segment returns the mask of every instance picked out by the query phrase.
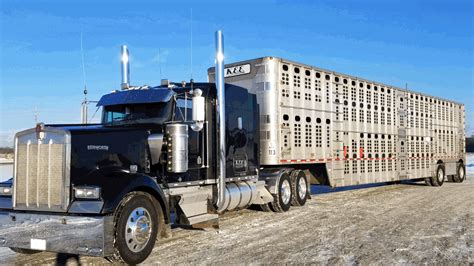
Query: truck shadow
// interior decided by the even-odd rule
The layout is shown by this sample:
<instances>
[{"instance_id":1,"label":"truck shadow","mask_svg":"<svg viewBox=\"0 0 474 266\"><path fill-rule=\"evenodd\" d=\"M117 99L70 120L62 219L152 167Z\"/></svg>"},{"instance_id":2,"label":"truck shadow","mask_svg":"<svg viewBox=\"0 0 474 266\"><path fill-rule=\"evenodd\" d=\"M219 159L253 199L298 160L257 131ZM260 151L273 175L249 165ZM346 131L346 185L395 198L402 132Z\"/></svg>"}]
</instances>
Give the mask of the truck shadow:
<instances>
[{"instance_id":1,"label":"truck shadow","mask_svg":"<svg viewBox=\"0 0 474 266\"><path fill-rule=\"evenodd\" d=\"M58 253L56 259L56 265L59 265L63 266L67 265L70 260L72 260L72 262L76 262L77 265L81 266L80 257L80 256L76 254L72 254Z\"/></svg>"}]
</instances>

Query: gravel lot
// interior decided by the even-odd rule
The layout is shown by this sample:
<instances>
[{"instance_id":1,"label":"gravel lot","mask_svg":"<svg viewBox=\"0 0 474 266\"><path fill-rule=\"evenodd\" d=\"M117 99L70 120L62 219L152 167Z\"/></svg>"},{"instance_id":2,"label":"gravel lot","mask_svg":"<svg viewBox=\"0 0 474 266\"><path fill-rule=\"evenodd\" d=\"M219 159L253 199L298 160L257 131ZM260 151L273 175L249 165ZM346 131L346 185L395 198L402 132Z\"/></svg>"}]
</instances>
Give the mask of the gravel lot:
<instances>
[{"instance_id":1,"label":"gravel lot","mask_svg":"<svg viewBox=\"0 0 474 266\"><path fill-rule=\"evenodd\" d=\"M286 213L269 213L253 210L245 210L224 215L221 219L220 229L193 230L173 229L173 238L160 241L156 246L152 254L145 263L221 264L238 263L286 263L290 262L305 263L355 264L362 263L393 264L418 263L429 264L434 263L447 264L455 263L474 264L474 175L470 174L467 181L461 184L446 183L440 188L428 187L421 183L416 183L380 186L328 193L320 190L306 206L292 209ZM55 264L57 260L64 261L65 257L50 253L42 253L28 256L16 254L5 248L0 248L0 262L4 264ZM108 262L102 258L81 257L79 262L99 264ZM70 257L67 264L76 264L77 260Z\"/></svg>"}]
</instances>

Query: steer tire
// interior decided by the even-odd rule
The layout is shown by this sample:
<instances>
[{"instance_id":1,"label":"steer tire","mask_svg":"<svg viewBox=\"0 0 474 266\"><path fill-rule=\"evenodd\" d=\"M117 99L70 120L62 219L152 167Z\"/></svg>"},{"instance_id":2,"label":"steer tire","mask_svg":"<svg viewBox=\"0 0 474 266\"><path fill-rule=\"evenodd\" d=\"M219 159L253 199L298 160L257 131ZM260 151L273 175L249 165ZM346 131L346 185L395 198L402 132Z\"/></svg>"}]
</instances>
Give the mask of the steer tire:
<instances>
[{"instance_id":1,"label":"steer tire","mask_svg":"<svg viewBox=\"0 0 474 266\"><path fill-rule=\"evenodd\" d=\"M282 173L278 182L276 190L276 194L272 195L274 196L274 201L270 203L270 205L271 209L275 212L285 212L289 210L291 206L292 189L291 188L291 180L288 174L286 173ZM284 184L288 190L287 186L290 186L289 191L289 197L285 203L284 198L284 194L283 196L282 191Z\"/></svg>"},{"instance_id":2,"label":"steer tire","mask_svg":"<svg viewBox=\"0 0 474 266\"><path fill-rule=\"evenodd\" d=\"M437 169L434 176L432 177L431 178L431 182L432 186L438 187L442 186L446 178L445 170L444 165L440 164L437 167Z\"/></svg>"},{"instance_id":3,"label":"steer tire","mask_svg":"<svg viewBox=\"0 0 474 266\"><path fill-rule=\"evenodd\" d=\"M456 183L461 183L465 180L466 176L466 171L465 167L463 163L459 163L457 167L457 169L456 173L453 177L453 181Z\"/></svg>"},{"instance_id":4,"label":"steer tire","mask_svg":"<svg viewBox=\"0 0 474 266\"><path fill-rule=\"evenodd\" d=\"M127 263L133 265L143 262L150 254L155 244L158 234L158 230L164 227L163 213L159 203L149 194L141 192L131 192L124 197L116 211L115 215L114 254L107 259L113 262ZM150 220L151 226L151 231L146 238L147 240L140 244L137 240L129 238L132 236L136 236L130 226L136 221L145 223ZM131 249L127 241L127 237L130 241ZM139 227L137 222L137 229ZM136 250L132 249L139 248Z\"/></svg>"},{"instance_id":5,"label":"steer tire","mask_svg":"<svg viewBox=\"0 0 474 266\"><path fill-rule=\"evenodd\" d=\"M10 249L16 253L29 255L39 253L43 251L37 250L26 249L20 248L10 247Z\"/></svg>"},{"instance_id":6,"label":"steer tire","mask_svg":"<svg viewBox=\"0 0 474 266\"><path fill-rule=\"evenodd\" d=\"M295 170L291 173L292 189L292 196L291 205L294 206L304 206L308 197L308 183L304 171L296 170ZM299 187L300 182L304 182L304 188L300 186ZM300 190L301 190L305 190L301 193L305 195L300 195Z\"/></svg>"}]
</instances>

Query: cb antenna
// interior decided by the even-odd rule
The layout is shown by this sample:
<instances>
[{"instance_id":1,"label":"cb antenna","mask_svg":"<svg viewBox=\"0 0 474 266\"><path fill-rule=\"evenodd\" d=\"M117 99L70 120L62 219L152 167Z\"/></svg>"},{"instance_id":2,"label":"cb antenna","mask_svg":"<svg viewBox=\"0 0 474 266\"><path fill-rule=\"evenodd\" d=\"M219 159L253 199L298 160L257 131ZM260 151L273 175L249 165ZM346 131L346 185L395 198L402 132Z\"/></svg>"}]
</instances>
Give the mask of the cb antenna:
<instances>
[{"instance_id":1,"label":"cb antenna","mask_svg":"<svg viewBox=\"0 0 474 266\"><path fill-rule=\"evenodd\" d=\"M80 45L81 53L81 59L83 76L84 90L83 89L84 99L81 105L81 123L83 124L87 124L88 109L87 92L88 94L86 80L86 75L84 59L83 46L83 32L81 31Z\"/></svg>"},{"instance_id":2,"label":"cb antenna","mask_svg":"<svg viewBox=\"0 0 474 266\"><path fill-rule=\"evenodd\" d=\"M191 7L190 12L190 65L191 79L193 79L193 10Z\"/></svg>"}]
</instances>

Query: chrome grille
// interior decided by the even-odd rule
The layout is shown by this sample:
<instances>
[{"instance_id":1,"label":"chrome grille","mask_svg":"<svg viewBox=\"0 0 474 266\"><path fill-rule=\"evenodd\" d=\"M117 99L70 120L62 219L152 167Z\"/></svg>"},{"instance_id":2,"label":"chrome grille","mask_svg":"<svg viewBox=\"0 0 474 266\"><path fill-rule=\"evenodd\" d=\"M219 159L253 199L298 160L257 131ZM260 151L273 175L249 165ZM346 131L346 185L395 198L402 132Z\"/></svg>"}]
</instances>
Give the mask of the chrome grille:
<instances>
[{"instance_id":1,"label":"chrome grille","mask_svg":"<svg viewBox=\"0 0 474 266\"><path fill-rule=\"evenodd\" d=\"M33 129L18 133L15 139L15 162L14 185L14 209L23 210L33 210L56 211L61 212L66 210L69 200L69 167L70 149L69 134L65 131L53 129L46 129L43 134L41 140L37 138L37 134Z\"/></svg>"}]
</instances>

